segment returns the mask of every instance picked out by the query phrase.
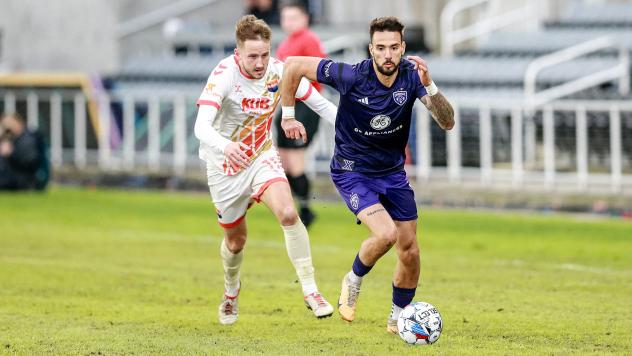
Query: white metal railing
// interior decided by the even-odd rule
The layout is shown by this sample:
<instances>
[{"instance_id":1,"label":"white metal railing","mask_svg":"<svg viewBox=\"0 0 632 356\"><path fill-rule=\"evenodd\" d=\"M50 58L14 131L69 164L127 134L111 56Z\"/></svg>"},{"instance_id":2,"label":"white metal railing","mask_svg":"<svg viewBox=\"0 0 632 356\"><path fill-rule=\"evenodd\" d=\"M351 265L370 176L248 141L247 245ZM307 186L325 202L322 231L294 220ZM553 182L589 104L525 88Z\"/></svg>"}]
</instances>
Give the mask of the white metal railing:
<instances>
[{"instance_id":1,"label":"white metal railing","mask_svg":"<svg viewBox=\"0 0 632 356\"><path fill-rule=\"evenodd\" d=\"M502 13L494 14L492 10L498 8L499 0L452 0L444 7L440 16L441 46L441 54L444 56L452 56L456 45L466 41L478 38L505 27L538 19L539 14L538 10L542 8L539 0L528 1L526 5ZM488 10L486 15L482 19L464 27L458 29L454 28L454 22L457 15L473 8L480 7L485 4Z\"/></svg>"},{"instance_id":2,"label":"white metal railing","mask_svg":"<svg viewBox=\"0 0 632 356\"><path fill-rule=\"evenodd\" d=\"M632 194L632 153L628 147L625 152L623 137L632 138L632 101L581 101L573 100L553 101L536 110L520 101L509 102L454 99L456 125L446 136L446 147L437 146L431 118L423 105L416 104L416 165L411 169L416 179L421 182L471 183L491 188L558 190L574 190L580 192L600 190L620 194ZM193 125L196 116L195 99L182 96L157 98L99 96L97 143L88 146L88 133L95 128L87 116L88 99L81 92L16 92L3 92L0 96L5 112L26 106L27 115L36 118L29 123L30 128L36 128L45 122L49 139L52 167L57 168L70 165L80 169L95 166L106 172L157 172L179 176L189 169L198 171L201 163L197 157L197 141L194 136ZM327 172L333 149L333 126L322 119L321 128L308 152L309 161L307 165L313 172ZM590 165L591 140L589 136L590 114L598 112L607 115L608 143L599 149L608 151L609 164ZM464 116L467 111L468 125L472 124L472 112L476 113L474 124L478 126L478 166L464 166L463 152L468 149L464 145ZM510 146L507 160L495 162L494 158L500 148L495 145L495 119L499 114L507 118ZM574 132L562 138L556 131L556 117L558 112L574 112ZM560 142L574 140L574 163L564 163L562 155L569 156L570 150L560 147ZM446 151L446 162L439 164L433 161L433 149ZM111 104L121 107L122 116L117 122L112 115ZM535 131L536 124L542 131L541 139L529 138ZM533 112L541 118L541 122L535 123L528 113ZM532 139L537 151L529 153L528 142ZM113 140L113 131L121 135L122 141ZM535 162L527 164L531 153ZM472 139L471 125L467 134ZM46 107L50 108L48 113L41 111Z\"/></svg>"},{"instance_id":3,"label":"white metal railing","mask_svg":"<svg viewBox=\"0 0 632 356\"><path fill-rule=\"evenodd\" d=\"M604 36L569 47L534 59L527 67L524 78L524 94L528 105L532 107L539 106L545 103L615 79L619 81L619 91L621 95L627 95L630 90L630 61L628 49L618 44L613 37ZM619 63L613 67L601 70L553 87L537 92L536 80L539 73L546 68L592 53L601 51L608 48L614 48L618 50Z\"/></svg>"},{"instance_id":4,"label":"white metal railing","mask_svg":"<svg viewBox=\"0 0 632 356\"><path fill-rule=\"evenodd\" d=\"M457 110L478 110L480 167L464 172L464 167L459 171L449 167L459 164L460 157L448 155L448 168L434 167L431 161L431 152L418 152L417 157L424 162L416 167L416 178L426 181L446 179L453 181L470 181L478 177L482 185L504 186L518 188L526 186L551 190L567 190L584 191L606 189L613 193L632 193L632 174L623 171L632 172L632 152L628 152L625 158L622 145L623 130L621 112L632 113L632 102L626 101L567 100L551 102L536 110L542 117L542 141L538 143L542 155L537 166L528 170L525 167L524 139L528 138L529 133L524 129L529 126L521 119L525 113L533 112L533 108L518 102L503 103L498 101L487 103L476 100L455 100L454 105ZM588 135L588 120L586 115L590 112L608 113L610 167L600 167L599 171L610 168L608 173L591 172L589 162L590 141ZM555 112L573 112L575 117L575 158L574 171L561 170L557 158L560 152L556 141ZM492 158L493 145L490 114L491 110L507 113L511 118L511 165L508 169L505 164L497 167ZM417 106L418 124L418 140L424 138L419 133L424 131L423 127L428 115L423 106ZM453 130L447 133L448 139L447 145L450 146L450 137L459 137L461 127L457 124ZM628 122L626 126L628 136L632 136L632 122ZM455 171L460 173L455 177Z\"/></svg>"}]
</instances>

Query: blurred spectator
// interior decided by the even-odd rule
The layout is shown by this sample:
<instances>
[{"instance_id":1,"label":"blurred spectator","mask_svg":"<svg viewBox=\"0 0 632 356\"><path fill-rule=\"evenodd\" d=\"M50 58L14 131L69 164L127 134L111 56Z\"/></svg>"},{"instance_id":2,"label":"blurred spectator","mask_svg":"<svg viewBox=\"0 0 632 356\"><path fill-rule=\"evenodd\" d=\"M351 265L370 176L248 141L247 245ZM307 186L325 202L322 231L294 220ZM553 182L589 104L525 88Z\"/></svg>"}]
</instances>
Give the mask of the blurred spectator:
<instances>
[{"instance_id":1,"label":"blurred spectator","mask_svg":"<svg viewBox=\"0 0 632 356\"><path fill-rule=\"evenodd\" d=\"M318 20L322 17L321 11L322 4L322 0L279 0L278 8L279 10L279 14L282 15L283 10L285 7L300 6L308 16L309 25L313 25L315 23L321 23L318 21L314 21L315 19ZM283 22L282 17L279 21Z\"/></svg>"},{"instance_id":2,"label":"blurred spectator","mask_svg":"<svg viewBox=\"0 0 632 356\"><path fill-rule=\"evenodd\" d=\"M46 187L49 177L49 165L47 155L47 149L42 136L39 132L28 130L22 117L17 114L6 114L0 120L0 190L24 190L31 189L42 190Z\"/></svg>"},{"instance_id":3,"label":"blurred spectator","mask_svg":"<svg viewBox=\"0 0 632 356\"><path fill-rule=\"evenodd\" d=\"M280 23L278 8L278 0L246 0L246 14L251 14L255 16L259 19L263 20L270 26L278 26Z\"/></svg>"},{"instance_id":4,"label":"blurred spectator","mask_svg":"<svg viewBox=\"0 0 632 356\"><path fill-rule=\"evenodd\" d=\"M277 131L276 140L278 151L292 191L300 203L299 216L307 228L315 218L315 214L310 208L310 182L305 174L305 150L309 145L317 132L319 124L319 116L299 100L295 105L296 119L304 124L308 139L305 143L301 140L288 139L283 133L281 126L281 112L277 112L275 119L275 124ZM285 2L281 4L281 26L287 36L278 46L276 57L284 62L288 56L304 56L325 57L322 43L316 34L309 29L309 14L303 2ZM315 89L320 91L321 87L319 83L312 83Z\"/></svg>"}]
</instances>

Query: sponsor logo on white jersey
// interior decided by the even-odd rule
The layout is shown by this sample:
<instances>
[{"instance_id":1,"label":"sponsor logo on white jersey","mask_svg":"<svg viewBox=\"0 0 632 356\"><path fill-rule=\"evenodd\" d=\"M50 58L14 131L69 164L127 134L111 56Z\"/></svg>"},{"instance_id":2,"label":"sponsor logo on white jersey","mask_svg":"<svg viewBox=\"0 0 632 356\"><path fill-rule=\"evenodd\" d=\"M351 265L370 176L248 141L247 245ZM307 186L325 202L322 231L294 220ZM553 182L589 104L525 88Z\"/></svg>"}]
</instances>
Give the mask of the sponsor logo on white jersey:
<instances>
[{"instance_id":1,"label":"sponsor logo on white jersey","mask_svg":"<svg viewBox=\"0 0 632 356\"><path fill-rule=\"evenodd\" d=\"M270 109L271 98L263 97L257 98L243 98L241 104L242 111L248 113L259 113L264 111Z\"/></svg>"}]
</instances>

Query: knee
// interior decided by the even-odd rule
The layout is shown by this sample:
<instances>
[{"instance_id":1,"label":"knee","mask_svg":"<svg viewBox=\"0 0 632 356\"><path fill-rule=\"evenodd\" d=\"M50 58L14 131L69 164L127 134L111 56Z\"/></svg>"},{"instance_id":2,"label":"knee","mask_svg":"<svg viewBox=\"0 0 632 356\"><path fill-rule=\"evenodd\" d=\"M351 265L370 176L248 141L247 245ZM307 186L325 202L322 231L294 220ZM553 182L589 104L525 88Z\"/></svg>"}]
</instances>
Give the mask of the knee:
<instances>
[{"instance_id":1,"label":"knee","mask_svg":"<svg viewBox=\"0 0 632 356\"><path fill-rule=\"evenodd\" d=\"M398 234L397 230L395 226L392 226L392 227L385 229L381 232L378 234L378 238L382 241L386 248L390 248L397 242Z\"/></svg>"},{"instance_id":2,"label":"knee","mask_svg":"<svg viewBox=\"0 0 632 356\"><path fill-rule=\"evenodd\" d=\"M295 208L293 206L289 206L281 209L281 210L278 214L278 219L281 225L286 226L290 226L295 224L298 220L298 215Z\"/></svg>"},{"instance_id":3,"label":"knee","mask_svg":"<svg viewBox=\"0 0 632 356\"><path fill-rule=\"evenodd\" d=\"M408 247L400 252L400 258L404 264L409 265L419 265L420 257L420 253L419 248L416 244Z\"/></svg>"},{"instance_id":4,"label":"knee","mask_svg":"<svg viewBox=\"0 0 632 356\"><path fill-rule=\"evenodd\" d=\"M245 234L237 234L230 236L226 236L225 241L226 246L231 253L236 254L243 250L244 246L245 246L246 238Z\"/></svg>"}]
</instances>

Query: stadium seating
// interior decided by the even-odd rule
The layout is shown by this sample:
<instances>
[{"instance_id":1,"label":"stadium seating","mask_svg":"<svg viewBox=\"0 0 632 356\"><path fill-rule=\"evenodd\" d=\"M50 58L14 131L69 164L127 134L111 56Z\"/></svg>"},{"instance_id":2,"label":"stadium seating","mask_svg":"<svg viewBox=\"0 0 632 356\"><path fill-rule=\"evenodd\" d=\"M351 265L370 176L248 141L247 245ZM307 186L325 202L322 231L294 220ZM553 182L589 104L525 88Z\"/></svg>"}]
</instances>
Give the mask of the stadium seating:
<instances>
[{"instance_id":1,"label":"stadium seating","mask_svg":"<svg viewBox=\"0 0 632 356\"><path fill-rule=\"evenodd\" d=\"M601 28L567 28L545 27L543 29L531 32L515 32L511 31L494 33L481 43L476 52L487 55L506 56L517 56L532 57L548 53L581 43L585 41L607 35L615 38L617 42L628 49L632 50L632 28L617 29Z\"/></svg>"},{"instance_id":2,"label":"stadium seating","mask_svg":"<svg viewBox=\"0 0 632 356\"><path fill-rule=\"evenodd\" d=\"M540 56L607 35L613 37L618 44L632 53L632 3L611 3L589 4L572 2L557 20L545 23L539 29L532 31L501 31L490 34L474 48L457 51L454 57L448 58L437 55L426 56L434 79L448 97L478 100L490 98L519 101L524 98L524 76L529 63ZM615 65L618 60L615 48L601 51L547 68L540 72L537 79L537 90L542 90ZM572 170L576 164L576 120L574 111L554 111L554 119L557 156L557 170ZM609 169L609 116L607 112L589 111L587 115L588 134L590 138L589 153L589 165ZM479 111L465 108L460 110L461 159L463 166L479 166ZM510 112L492 111L493 162L511 162L511 143ZM574 93L562 99L595 100L631 100L632 95L620 95L616 81ZM445 143L445 136L437 126L433 124L431 137L433 142L432 160L434 165L446 165L447 149ZM632 159L632 144L628 143L632 134L632 112L621 112L624 162ZM533 118L536 128L537 140L542 141L542 112L537 112ZM415 140L414 133L411 141Z\"/></svg>"},{"instance_id":3,"label":"stadium seating","mask_svg":"<svg viewBox=\"0 0 632 356\"><path fill-rule=\"evenodd\" d=\"M543 24L538 30L518 32L512 31L500 31L491 34L473 49L458 51L455 57L447 59L440 56L431 56L427 58L435 80L441 83L445 92L457 96L479 97L479 95L517 98L521 95L526 68L531 61L539 56L607 35L615 39L616 43L632 52L632 9L631 3L611 3L587 4L580 2L572 2L556 21ZM538 76L538 89L543 89L581 76L594 71L611 67L617 63L616 49L605 50L558 65L544 69ZM596 89L585 90L570 97L579 99L621 99L616 90L612 90L612 86L607 85Z\"/></svg>"},{"instance_id":4,"label":"stadium seating","mask_svg":"<svg viewBox=\"0 0 632 356\"><path fill-rule=\"evenodd\" d=\"M585 2L572 2L557 20L547 23L547 27L553 27L600 28L632 28L632 18L630 17L631 5L629 2L603 2L590 4Z\"/></svg>"},{"instance_id":5,"label":"stadium seating","mask_svg":"<svg viewBox=\"0 0 632 356\"><path fill-rule=\"evenodd\" d=\"M628 51L632 50L632 3L612 3L590 4L571 2L569 7L554 21L543 23L537 30L520 32L504 31L492 33L473 48L457 51L454 57L448 58L433 54L422 54L429 64L434 79L449 98L519 100L524 97L524 78L527 67L537 57L606 35L611 36ZM138 98L157 96L172 97L178 95L194 98L198 96L210 71L220 59L231 53L234 46L232 29L210 29L198 26L186 26L172 39L173 53L164 57L137 57L125 61L119 73L108 78L112 94L119 98L128 95ZM588 73L612 67L618 63L616 49L607 49L571 61L544 69L537 77L537 90L542 90L582 76ZM460 110L462 162L463 166L479 166L479 111L464 108ZM575 164L575 112L554 112L556 145L560 152L559 169ZM607 112L588 112L588 128L591 142L589 155L592 164L607 166L609 124ZM492 111L494 158L495 163L511 162L510 112ZM632 99L632 95L623 96L619 93L617 83L613 82L576 92L565 99L587 100ZM434 166L447 164L446 134L434 124L432 130L432 161ZM352 28L316 27L315 30L325 42L349 34L364 39L365 28ZM632 160L632 146L631 139L632 113L621 112L624 160ZM542 140L542 113L538 112L533 118L536 126L538 140ZM330 53L333 58L347 59L342 51L335 50ZM273 37L277 41L284 37L276 27ZM415 134L413 130L411 137L414 146ZM358 45L366 46L364 42L357 40ZM318 157L327 160L327 154Z\"/></svg>"},{"instance_id":6,"label":"stadium seating","mask_svg":"<svg viewBox=\"0 0 632 356\"><path fill-rule=\"evenodd\" d=\"M425 55L436 81L440 83L445 92L451 95L472 97L491 96L506 98L519 98L523 87L523 79L527 66L535 57L606 35L614 37L619 44L632 51L632 4L622 3L587 4L572 2L555 22L548 22L535 31L513 32L495 32L490 35L475 48L461 51L454 58L446 58L436 55ZM211 69L218 60L231 52L234 45L233 32L229 29L210 29L198 26L185 26L172 40L174 52L182 55L154 58L140 57L131 59L124 63L121 72L111 78L117 85L112 86L116 93L129 94L137 93L143 95L148 92L172 93L177 92L197 92ZM618 63L614 49L601 52L545 69L538 75L538 89L543 89L581 76L589 72L607 68ZM611 99L620 97L611 85L592 89L575 94L573 98ZM356 28L338 28L321 26L314 29L325 42L344 33L361 34L363 29ZM275 28L273 38L279 40L283 37L279 29Z\"/></svg>"}]
</instances>

